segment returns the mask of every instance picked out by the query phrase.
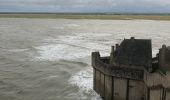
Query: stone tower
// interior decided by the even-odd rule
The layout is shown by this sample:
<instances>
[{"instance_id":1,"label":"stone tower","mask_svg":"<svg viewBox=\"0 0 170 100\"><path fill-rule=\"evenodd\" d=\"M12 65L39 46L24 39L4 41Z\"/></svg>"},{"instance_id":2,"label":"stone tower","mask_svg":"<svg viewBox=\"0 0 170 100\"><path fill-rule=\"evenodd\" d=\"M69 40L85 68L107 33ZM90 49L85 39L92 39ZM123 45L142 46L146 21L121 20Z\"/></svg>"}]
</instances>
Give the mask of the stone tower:
<instances>
[{"instance_id":1,"label":"stone tower","mask_svg":"<svg viewBox=\"0 0 170 100\"><path fill-rule=\"evenodd\" d=\"M170 92L169 94L170 88L170 76L169 72L170 68L170 49L164 45L162 47L157 55L157 57L153 58L152 57L152 49L151 40L147 39L136 39L133 37L130 39L124 39L119 46L117 43L115 47L113 46L109 57L100 57L100 56L99 52L93 52L92 55L92 64L94 71L94 90L105 100L170 100Z\"/></svg>"}]
</instances>

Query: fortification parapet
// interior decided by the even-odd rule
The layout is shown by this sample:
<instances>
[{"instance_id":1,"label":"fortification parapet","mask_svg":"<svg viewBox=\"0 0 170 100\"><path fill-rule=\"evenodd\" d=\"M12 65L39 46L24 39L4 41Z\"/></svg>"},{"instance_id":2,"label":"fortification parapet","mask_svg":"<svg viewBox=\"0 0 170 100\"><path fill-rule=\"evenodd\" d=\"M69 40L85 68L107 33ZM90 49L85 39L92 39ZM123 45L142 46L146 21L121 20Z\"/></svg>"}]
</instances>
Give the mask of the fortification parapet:
<instances>
[{"instance_id":1,"label":"fortification parapet","mask_svg":"<svg viewBox=\"0 0 170 100\"><path fill-rule=\"evenodd\" d=\"M109 57L100 57L100 56L99 52L93 52L92 55L92 64L94 71L94 90L105 100L170 100L170 92L169 94L170 87L169 82L170 84L170 72L166 73L169 75L162 76L159 72L159 68L161 68L167 71L169 71L170 67L170 49L164 45L160 50L156 57L152 59L152 55L151 40L145 39L136 39L133 37L130 39L124 39L122 43L119 45L120 44L116 44L115 48L113 45L111 48L111 52ZM155 97L159 97L160 98L155 98Z\"/></svg>"}]
</instances>

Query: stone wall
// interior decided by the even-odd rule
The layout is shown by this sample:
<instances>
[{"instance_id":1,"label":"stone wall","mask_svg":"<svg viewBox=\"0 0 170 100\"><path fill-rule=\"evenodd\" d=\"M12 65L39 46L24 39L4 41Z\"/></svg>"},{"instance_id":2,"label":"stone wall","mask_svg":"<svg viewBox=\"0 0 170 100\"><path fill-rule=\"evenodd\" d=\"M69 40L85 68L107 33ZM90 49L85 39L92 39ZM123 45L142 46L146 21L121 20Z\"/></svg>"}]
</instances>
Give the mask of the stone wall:
<instances>
[{"instance_id":1,"label":"stone wall","mask_svg":"<svg viewBox=\"0 0 170 100\"><path fill-rule=\"evenodd\" d=\"M100 56L99 52L95 52L93 53L92 54L92 64L94 71L94 89L103 99L104 100L170 100L170 72L168 71L165 73L161 73L161 70L156 70L155 72L151 73L146 70L143 69L133 68L133 66L129 66L119 65L115 66L114 64L110 64L109 61L110 61L109 57L100 57Z\"/></svg>"}]
</instances>

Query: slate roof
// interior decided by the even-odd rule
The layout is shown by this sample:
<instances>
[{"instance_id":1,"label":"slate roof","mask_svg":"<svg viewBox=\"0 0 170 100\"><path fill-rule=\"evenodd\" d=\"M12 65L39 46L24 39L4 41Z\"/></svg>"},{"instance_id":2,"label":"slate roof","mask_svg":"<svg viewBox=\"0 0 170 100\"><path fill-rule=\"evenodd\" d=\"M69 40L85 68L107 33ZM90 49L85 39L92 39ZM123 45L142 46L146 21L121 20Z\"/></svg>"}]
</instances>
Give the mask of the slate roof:
<instances>
[{"instance_id":1,"label":"slate roof","mask_svg":"<svg viewBox=\"0 0 170 100\"><path fill-rule=\"evenodd\" d=\"M151 40L149 39L136 39L133 38L129 39L124 39L116 51L115 60L115 62L119 64L132 65L138 66L151 67L152 65L152 53Z\"/></svg>"},{"instance_id":2,"label":"slate roof","mask_svg":"<svg viewBox=\"0 0 170 100\"><path fill-rule=\"evenodd\" d=\"M167 47L165 53L166 53L165 56L165 63L169 65L170 65L170 47Z\"/></svg>"}]
</instances>

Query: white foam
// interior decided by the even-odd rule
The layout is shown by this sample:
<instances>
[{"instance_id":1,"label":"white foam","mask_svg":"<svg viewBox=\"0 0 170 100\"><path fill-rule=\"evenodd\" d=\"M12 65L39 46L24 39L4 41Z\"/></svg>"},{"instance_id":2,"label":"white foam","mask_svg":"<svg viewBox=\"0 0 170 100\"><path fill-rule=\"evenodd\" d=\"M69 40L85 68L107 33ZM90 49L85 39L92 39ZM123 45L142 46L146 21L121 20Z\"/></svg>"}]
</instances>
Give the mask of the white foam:
<instances>
[{"instance_id":1,"label":"white foam","mask_svg":"<svg viewBox=\"0 0 170 100\"><path fill-rule=\"evenodd\" d=\"M7 51L14 52L21 52L29 50L27 49L12 49Z\"/></svg>"},{"instance_id":2,"label":"white foam","mask_svg":"<svg viewBox=\"0 0 170 100\"><path fill-rule=\"evenodd\" d=\"M91 99L92 100L100 100L100 96L93 90L93 74L92 69L88 67L88 69L83 70L73 75L69 80L69 82L71 85L79 87L79 93L84 94L84 95L86 94L90 95ZM85 97L83 95L81 96Z\"/></svg>"},{"instance_id":3,"label":"white foam","mask_svg":"<svg viewBox=\"0 0 170 100\"><path fill-rule=\"evenodd\" d=\"M77 24L66 24L67 27L79 27L81 25Z\"/></svg>"},{"instance_id":4,"label":"white foam","mask_svg":"<svg viewBox=\"0 0 170 100\"><path fill-rule=\"evenodd\" d=\"M48 60L52 61L60 59L65 59L69 60L74 59L83 58L90 55L88 50L85 49L85 50L78 47L74 47L74 49L72 46L61 44L56 44L52 45L47 45L36 47L36 49L40 50L38 51L40 55L41 56L36 57L36 59L43 60Z\"/></svg>"},{"instance_id":5,"label":"white foam","mask_svg":"<svg viewBox=\"0 0 170 100\"><path fill-rule=\"evenodd\" d=\"M94 40L99 38L89 39L92 36L88 35L87 36L89 37L83 37L83 35L86 36L82 33L79 34L75 35L60 36L57 38L56 39L54 38L45 39L45 45L40 46L36 47L34 47L38 50L39 56L35 57L35 59L42 60L52 60L52 61L60 59L72 60L73 59L83 58L89 56L90 56L91 52L96 51L100 51L102 55L108 55L108 53L110 50L110 45L107 44L111 42L105 41L100 41L102 42L96 41ZM99 36L97 35L99 34L92 35L95 36ZM104 34L103 35L98 35L101 36L102 37ZM109 37L109 34L108 35Z\"/></svg>"},{"instance_id":6,"label":"white foam","mask_svg":"<svg viewBox=\"0 0 170 100\"><path fill-rule=\"evenodd\" d=\"M85 32L83 33L73 33L73 34L86 37L96 37L94 38L98 37L96 38L103 37L101 38L105 37L108 37L113 35L110 33L103 33L97 32L99 33L91 32Z\"/></svg>"},{"instance_id":7,"label":"white foam","mask_svg":"<svg viewBox=\"0 0 170 100\"><path fill-rule=\"evenodd\" d=\"M106 51L110 49L110 47L108 45L105 45L105 41L102 41L102 43L98 42L100 41L91 40L87 38L85 38L81 36L77 35L78 36L74 35L76 36L61 36L57 39L55 40L58 41L56 40L60 41L61 43L68 44L74 46L81 47L85 49L94 50ZM107 44L108 41L106 41L106 44Z\"/></svg>"}]
</instances>

